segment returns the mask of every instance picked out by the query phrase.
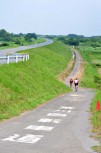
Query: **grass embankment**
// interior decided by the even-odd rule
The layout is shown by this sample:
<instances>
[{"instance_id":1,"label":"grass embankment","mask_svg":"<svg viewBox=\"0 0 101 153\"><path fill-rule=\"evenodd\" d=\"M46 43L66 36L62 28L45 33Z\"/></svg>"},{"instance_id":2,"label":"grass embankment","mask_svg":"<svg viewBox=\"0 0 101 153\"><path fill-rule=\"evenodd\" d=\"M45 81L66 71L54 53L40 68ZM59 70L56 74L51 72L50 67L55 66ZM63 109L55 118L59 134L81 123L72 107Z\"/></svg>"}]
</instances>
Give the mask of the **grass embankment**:
<instances>
[{"instance_id":1,"label":"grass embankment","mask_svg":"<svg viewBox=\"0 0 101 153\"><path fill-rule=\"evenodd\" d=\"M97 135L97 136L100 140L101 142L101 111L96 111L96 104L98 100L99 100L101 104L101 76L99 72L99 68L101 68L101 47L97 47L97 48L82 46L83 47L79 47L80 52L82 56L84 59L85 65L84 63L85 67L85 71L83 79L81 85L85 87L92 88L94 88L96 93L93 101L91 105L92 118L91 121L92 119L93 126L94 128L93 129L95 133L96 131ZM99 147L97 148L95 147L97 150L98 152ZM100 148L100 153L101 151L101 146Z\"/></svg>"},{"instance_id":2,"label":"grass embankment","mask_svg":"<svg viewBox=\"0 0 101 153\"><path fill-rule=\"evenodd\" d=\"M70 89L62 83L60 82L56 79L56 75L60 73L67 65L71 58L71 53L70 48L69 48L64 45L56 42L52 44L44 47L31 49L26 51L24 51L30 55L30 60L25 62L13 63L12 63L8 65L4 64L5 65L0 65L0 120L8 118L17 115L26 110L28 110L32 109L38 105L42 104L42 103L55 97L60 94L70 91Z\"/></svg>"}]
</instances>

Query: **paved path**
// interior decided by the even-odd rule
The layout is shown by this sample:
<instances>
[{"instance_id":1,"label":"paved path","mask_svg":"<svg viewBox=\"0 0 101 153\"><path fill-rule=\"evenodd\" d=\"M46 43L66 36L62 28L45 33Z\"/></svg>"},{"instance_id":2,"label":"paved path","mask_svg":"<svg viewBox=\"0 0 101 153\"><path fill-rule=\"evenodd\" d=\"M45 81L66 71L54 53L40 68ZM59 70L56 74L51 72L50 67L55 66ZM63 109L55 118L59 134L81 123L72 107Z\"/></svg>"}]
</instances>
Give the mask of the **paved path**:
<instances>
[{"instance_id":1,"label":"paved path","mask_svg":"<svg viewBox=\"0 0 101 153\"><path fill-rule=\"evenodd\" d=\"M76 51L75 50L76 56L76 60L73 70L69 76L65 79L65 84L69 86L69 82L70 78L76 78L80 72L80 68L81 58L78 52Z\"/></svg>"},{"instance_id":2,"label":"paved path","mask_svg":"<svg viewBox=\"0 0 101 153\"><path fill-rule=\"evenodd\" d=\"M20 116L0 123L0 149L1 153L92 153L91 146L96 145L97 142L93 140L90 136L91 127L89 119L89 107L91 102L94 95L93 91L89 89L79 89L78 93L74 91L73 92L62 95L40 106L32 111L25 113ZM78 69L79 65L74 68L75 72L73 71L71 75L77 73L76 67ZM65 83L68 84L68 78ZM80 64L80 61L76 62Z\"/></svg>"}]
</instances>

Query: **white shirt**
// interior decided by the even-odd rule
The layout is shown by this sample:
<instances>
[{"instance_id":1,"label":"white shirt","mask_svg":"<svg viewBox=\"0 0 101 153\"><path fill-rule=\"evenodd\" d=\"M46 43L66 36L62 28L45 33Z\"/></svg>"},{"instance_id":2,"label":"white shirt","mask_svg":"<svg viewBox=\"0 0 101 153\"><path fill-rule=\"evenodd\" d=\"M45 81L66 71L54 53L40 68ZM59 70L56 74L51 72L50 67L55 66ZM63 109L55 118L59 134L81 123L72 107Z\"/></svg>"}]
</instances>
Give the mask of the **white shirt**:
<instances>
[{"instance_id":1,"label":"white shirt","mask_svg":"<svg viewBox=\"0 0 101 153\"><path fill-rule=\"evenodd\" d=\"M78 80L73 81L76 83L78 83Z\"/></svg>"}]
</instances>

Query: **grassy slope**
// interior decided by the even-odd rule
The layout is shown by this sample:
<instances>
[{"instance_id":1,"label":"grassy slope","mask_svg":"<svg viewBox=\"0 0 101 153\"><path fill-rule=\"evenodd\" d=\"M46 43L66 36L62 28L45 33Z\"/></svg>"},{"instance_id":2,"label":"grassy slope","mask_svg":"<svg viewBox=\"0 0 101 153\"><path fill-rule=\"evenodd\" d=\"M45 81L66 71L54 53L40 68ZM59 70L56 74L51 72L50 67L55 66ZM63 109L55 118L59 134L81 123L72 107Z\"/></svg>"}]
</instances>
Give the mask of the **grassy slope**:
<instances>
[{"instance_id":1,"label":"grassy slope","mask_svg":"<svg viewBox=\"0 0 101 153\"><path fill-rule=\"evenodd\" d=\"M99 100L101 104L101 77L99 73L98 72L98 68L100 68L101 66L101 49L100 47L96 48L84 46L83 47L79 47L80 52L82 55L84 59L85 63L85 72L81 85L85 87L85 86L90 88L94 88L96 92L95 96L91 105L91 110L93 115L92 116L92 121L94 129L93 129L96 133L97 131L97 135L101 140L101 111L96 111L96 104L98 100ZM100 150L101 152L101 149Z\"/></svg>"},{"instance_id":2,"label":"grassy slope","mask_svg":"<svg viewBox=\"0 0 101 153\"><path fill-rule=\"evenodd\" d=\"M0 65L0 120L11 117L12 116L17 115L23 111L25 110L32 109L38 105L60 94L70 91L70 89L56 79L56 75L60 73L67 65L71 57L71 53L69 48L62 44L55 42L55 43L44 47L27 50L26 52L30 54L30 60L25 62L13 63L12 63L8 65L4 64L5 65Z\"/></svg>"}]
</instances>

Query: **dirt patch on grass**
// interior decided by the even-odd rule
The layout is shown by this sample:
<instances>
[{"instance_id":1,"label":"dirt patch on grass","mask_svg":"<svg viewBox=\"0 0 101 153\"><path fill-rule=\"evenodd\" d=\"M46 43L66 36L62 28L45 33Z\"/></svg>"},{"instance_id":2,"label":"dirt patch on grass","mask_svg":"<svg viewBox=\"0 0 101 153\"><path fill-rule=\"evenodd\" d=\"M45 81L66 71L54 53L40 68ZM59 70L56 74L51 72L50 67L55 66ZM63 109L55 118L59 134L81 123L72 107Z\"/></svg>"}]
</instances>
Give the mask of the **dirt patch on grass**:
<instances>
[{"instance_id":1,"label":"dirt patch on grass","mask_svg":"<svg viewBox=\"0 0 101 153\"><path fill-rule=\"evenodd\" d=\"M101 76L101 68L100 69L99 67L98 72Z\"/></svg>"},{"instance_id":2,"label":"dirt patch on grass","mask_svg":"<svg viewBox=\"0 0 101 153\"><path fill-rule=\"evenodd\" d=\"M62 82L66 81L65 80L65 78L67 78L70 74L74 67L75 61L75 59L71 58L71 59L66 69L63 69L65 70L61 72L57 77L58 80ZM73 78L73 79L77 77L79 80L80 82L82 80L84 73L84 65L82 57L80 55L80 62L81 60L79 67L79 73L76 74Z\"/></svg>"},{"instance_id":3,"label":"dirt patch on grass","mask_svg":"<svg viewBox=\"0 0 101 153\"><path fill-rule=\"evenodd\" d=\"M80 55L80 62L81 60L79 67L79 73L77 74L77 78L80 80L82 80L84 73L84 64L83 59Z\"/></svg>"},{"instance_id":4,"label":"dirt patch on grass","mask_svg":"<svg viewBox=\"0 0 101 153\"><path fill-rule=\"evenodd\" d=\"M74 66L75 62L75 60L73 59L71 59L66 69L64 69L58 76L57 74L57 79L62 82L64 82L66 77L68 77L68 76L71 72Z\"/></svg>"}]
</instances>

